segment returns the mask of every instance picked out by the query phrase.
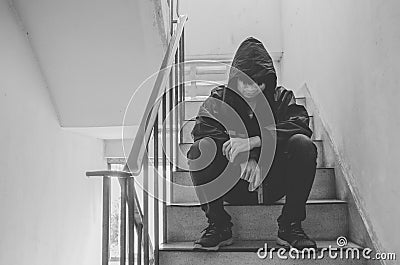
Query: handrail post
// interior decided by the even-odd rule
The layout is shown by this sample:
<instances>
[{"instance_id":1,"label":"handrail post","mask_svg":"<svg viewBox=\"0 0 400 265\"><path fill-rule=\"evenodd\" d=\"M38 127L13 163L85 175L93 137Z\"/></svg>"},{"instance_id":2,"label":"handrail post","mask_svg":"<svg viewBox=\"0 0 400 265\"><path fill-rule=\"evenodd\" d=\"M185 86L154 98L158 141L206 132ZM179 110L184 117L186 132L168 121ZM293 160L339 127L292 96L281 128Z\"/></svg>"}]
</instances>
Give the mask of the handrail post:
<instances>
[{"instance_id":1,"label":"handrail post","mask_svg":"<svg viewBox=\"0 0 400 265\"><path fill-rule=\"evenodd\" d=\"M180 79L179 76L180 72L179 65L179 46L175 54L175 64L174 66L175 70L175 74L174 81L175 79L174 90L174 108L175 106L174 113L174 117L175 121L174 125L175 131L174 137L175 155L175 170L178 169L178 162L179 152L180 150L178 144L179 144L178 140L179 126L180 123L179 118L179 114L178 110L179 106L179 89L180 85L179 83Z\"/></svg>"},{"instance_id":2,"label":"handrail post","mask_svg":"<svg viewBox=\"0 0 400 265\"><path fill-rule=\"evenodd\" d=\"M126 197L127 199L127 179L125 178L121 178L120 180L119 178L121 191L120 213L120 265L125 265L126 259L126 214L127 210L126 208L127 202Z\"/></svg>"},{"instance_id":3,"label":"handrail post","mask_svg":"<svg viewBox=\"0 0 400 265\"><path fill-rule=\"evenodd\" d=\"M179 78L179 88L180 96L179 101L180 105L179 112L179 119L180 123L179 130L180 137L179 139L181 143L183 140L183 134L181 133L181 129L184 124L185 120L184 114L185 112L185 107L184 103L185 97L185 77L184 56L184 29L183 29L180 41L178 50L179 52L179 73L180 71Z\"/></svg>"},{"instance_id":4,"label":"handrail post","mask_svg":"<svg viewBox=\"0 0 400 265\"><path fill-rule=\"evenodd\" d=\"M103 209L102 240L102 265L108 265L109 259L109 238L110 216L110 190L111 182L109 177L104 176L103 179Z\"/></svg>"},{"instance_id":5,"label":"handrail post","mask_svg":"<svg viewBox=\"0 0 400 265\"><path fill-rule=\"evenodd\" d=\"M173 170L173 165L174 145L174 136L173 132L174 132L173 128L174 124L173 115L173 105L174 107L173 100L173 90L174 86L173 73L174 69L175 68L171 67L170 77L170 81L169 83L170 85L168 89L169 99L169 169L170 175ZM169 185L169 190L170 200L172 193L172 185Z\"/></svg>"},{"instance_id":6,"label":"handrail post","mask_svg":"<svg viewBox=\"0 0 400 265\"><path fill-rule=\"evenodd\" d=\"M158 139L159 134L158 125L159 120L157 115L156 121L155 121L153 130L154 150L153 154L154 160L154 167L153 171L154 185L154 194L153 198L154 202L154 259L155 265L159 264L159 229L159 188L158 190L159 181L158 174L159 176L158 167L158 158L159 154L158 150L159 146L158 144L159 138Z\"/></svg>"},{"instance_id":7,"label":"handrail post","mask_svg":"<svg viewBox=\"0 0 400 265\"><path fill-rule=\"evenodd\" d=\"M162 168L163 172L162 181L162 204L163 228L164 226L163 233L163 243L167 242L166 241L166 228L165 228L167 224L166 215L166 198L167 200L166 191L167 193L166 184L167 175L166 154L167 151L166 146L166 136L167 130L165 125L166 119L166 114L167 106L165 89L163 94L162 101L162 125L163 123L162 132L162 144L163 148L162 153Z\"/></svg>"},{"instance_id":8,"label":"handrail post","mask_svg":"<svg viewBox=\"0 0 400 265\"><path fill-rule=\"evenodd\" d=\"M144 254L144 263L145 265L149 264L149 213L148 208L149 210L148 203L148 181L149 177L148 166L148 147L147 145L143 162L143 236L144 250L143 248Z\"/></svg>"},{"instance_id":9,"label":"handrail post","mask_svg":"<svg viewBox=\"0 0 400 265\"><path fill-rule=\"evenodd\" d=\"M170 34L172 37L173 33L173 29L174 13L173 11L174 7L173 0L170 0Z\"/></svg>"},{"instance_id":10,"label":"handrail post","mask_svg":"<svg viewBox=\"0 0 400 265\"><path fill-rule=\"evenodd\" d=\"M135 220L134 222L135 201L134 194L135 196L134 178L128 178L127 181L127 191L129 195L133 198L128 204L128 232L129 240L128 247L129 245L128 254L128 265L134 265L135 256L134 253L135 247L134 236Z\"/></svg>"}]
</instances>

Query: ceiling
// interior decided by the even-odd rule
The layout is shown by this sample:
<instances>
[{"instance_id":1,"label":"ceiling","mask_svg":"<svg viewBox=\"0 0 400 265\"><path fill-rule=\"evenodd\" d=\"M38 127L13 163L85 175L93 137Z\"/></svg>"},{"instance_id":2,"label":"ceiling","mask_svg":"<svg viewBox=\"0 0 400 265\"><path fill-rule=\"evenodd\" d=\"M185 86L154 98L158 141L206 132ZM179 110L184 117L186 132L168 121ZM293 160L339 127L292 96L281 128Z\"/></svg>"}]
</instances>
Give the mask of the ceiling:
<instances>
[{"instance_id":1,"label":"ceiling","mask_svg":"<svg viewBox=\"0 0 400 265\"><path fill-rule=\"evenodd\" d=\"M66 128L91 128L91 134L96 137L101 138L104 132L95 132L108 127L117 128L119 133L126 107L132 95L141 83L149 76L159 69L166 47L166 0L67 0L14 0L13 4L23 26L27 33L32 48L46 82L59 119L60 125ZM142 97L140 101L135 102L135 109L144 109L149 88L140 93ZM138 125L141 115L132 115L125 125ZM110 134L110 128L108 128L106 134Z\"/></svg>"}]
</instances>

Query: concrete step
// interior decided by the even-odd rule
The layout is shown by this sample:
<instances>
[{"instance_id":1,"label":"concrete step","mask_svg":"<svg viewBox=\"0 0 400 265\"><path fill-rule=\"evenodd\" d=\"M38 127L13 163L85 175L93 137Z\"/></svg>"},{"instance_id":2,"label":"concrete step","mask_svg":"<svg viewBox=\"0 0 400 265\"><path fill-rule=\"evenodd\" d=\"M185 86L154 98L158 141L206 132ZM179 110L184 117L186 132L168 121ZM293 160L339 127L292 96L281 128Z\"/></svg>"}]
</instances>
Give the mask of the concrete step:
<instances>
[{"instance_id":1,"label":"concrete step","mask_svg":"<svg viewBox=\"0 0 400 265\"><path fill-rule=\"evenodd\" d=\"M185 87L185 95L186 99L191 100L196 100L202 97L204 97L204 99L210 95L210 91L214 88L220 84L225 84L219 80L215 80L215 83L199 82L191 82L186 84Z\"/></svg>"},{"instance_id":2,"label":"concrete step","mask_svg":"<svg viewBox=\"0 0 400 265\"><path fill-rule=\"evenodd\" d=\"M219 63L214 61L201 61L189 62L191 61L185 63L185 80L186 84L185 89L185 95L191 97L202 96L206 96L210 95L210 91L215 87L221 84L226 84L228 75L228 70L227 65L223 62Z\"/></svg>"},{"instance_id":3,"label":"concrete step","mask_svg":"<svg viewBox=\"0 0 400 265\"><path fill-rule=\"evenodd\" d=\"M198 67L197 67L195 76L193 76L193 73L189 73L187 72L185 76L185 81L189 81L190 82L198 80L201 81L214 82L218 82L227 83L228 78L228 74L225 69L224 71L222 66L216 66L212 68Z\"/></svg>"},{"instance_id":4,"label":"concrete step","mask_svg":"<svg viewBox=\"0 0 400 265\"><path fill-rule=\"evenodd\" d=\"M350 259L331 258L327 249L337 247L336 241L317 241L318 250L314 259L313 252L309 252L312 258L308 259L308 252L305 252L305 258L301 260L301 253L299 259L291 259L296 253L289 255L289 252L278 252L279 247L274 241L256 240L252 241L235 241L231 246L221 247L218 252L193 251L193 242L179 242L165 243L160 246L159 259L161 265L203 265L207 264L220 265L230 264L232 265L275 264L279 265L296 264L309 264L340 265L344 264L357 265L365 264L366 260L362 258L361 259ZM345 252L349 252L348 257L352 257L351 250L358 251L362 257L362 248L358 245L349 241L348 244L340 249L331 253L337 253L339 258L341 251L346 258ZM260 255L267 254L266 258L260 258L256 252L261 248ZM287 257L288 259L280 258Z\"/></svg>"},{"instance_id":5,"label":"concrete step","mask_svg":"<svg viewBox=\"0 0 400 265\"><path fill-rule=\"evenodd\" d=\"M234 238L242 240L275 240L278 227L276 221L281 212L282 207L282 203L276 203L272 205L260 205L244 206L226 205L225 209L232 217ZM303 227L310 237L316 240L336 240L337 236L347 236L348 218L347 202L340 200L309 200L307 203L307 218L303 223ZM207 225L206 218L199 206L173 205L167 206L167 242L188 241L192 241L198 238L202 229Z\"/></svg>"},{"instance_id":6,"label":"concrete step","mask_svg":"<svg viewBox=\"0 0 400 265\"><path fill-rule=\"evenodd\" d=\"M192 120L188 120L184 121L184 122L181 129L182 139L184 143L192 143L193 141L191 134L191 132L195 124L195 120L193 118ZM315 126L314 125L314 120L313 116L309 116L310 120L310 127L313 131ZM318 135L317 134L313 133L312 139L319 139L315 137Z\"/></svg>"},{"instance_id":7,"label":"concrete step","mask_svg":"<svg viewBox=\"0 0 400 265\"><path fill-rule=\"evenodd\" d=\"M315 180L313 185L309 199L336 199L335 181L334 168L318 168L316 174ZM172 175L172 180L173 182L183 186L190 186L190 189L175 189L172 195L172 201L175 203L198 203L198 199L196 195L190 175L189 171L175 171Z\"/></svg>"},{"instance_id":8,"label":"concrete step","mask_svg":"<svg viewBox=\"0 0 400 265\"><path fill-rule=\"evenodd\" d=\"M332 162L330 157L326 158L324 152L324 147L322 141L323 140L313 140L317 147L318 156L317 157L317 166L318 168L327 167L332 167L333 162ZM187 161L186 155L192 143L182 143L178 145L180 146L181 155L179 159L182 159L182 161ZM187 162L184 163L187 164Z\"/></svg>"},{"instance_id":9,"label":"concrete step","mask_svg":"<svg viewBox=\"0 0 400 265\"><path fill-rule=\"evenodd\" d=\"M192 76L206 74L227 74L230 69L230 65L231 61L227 60L196 60L194 61L190 60L185 62L185 72L188 76L189 72Z\"/></svg>"},{"instance_id":10,"label":"concrete step","mask_svg":"<svg viewBox=\"0 0 400 265\"><path fill-rule=\"evenodd\" d=\"M196 95L200 97L197 98L195 97L188 100L185 100L185 119L188 120L194 119L197 115L199 109L205 99L204 96L206 96L210 95L209 91L207 95ZM301 105L306 106L306 99L303 97L299 98L296 98L296 100L297 104ZM208 88L211 92L211 89L215 87L209 84L203 84L202 91L206 91ZM189 95L192 93L188 90L187 95ZM188 88L194 89L196 89L192 86Z\"/></svg>"}]
</instances>

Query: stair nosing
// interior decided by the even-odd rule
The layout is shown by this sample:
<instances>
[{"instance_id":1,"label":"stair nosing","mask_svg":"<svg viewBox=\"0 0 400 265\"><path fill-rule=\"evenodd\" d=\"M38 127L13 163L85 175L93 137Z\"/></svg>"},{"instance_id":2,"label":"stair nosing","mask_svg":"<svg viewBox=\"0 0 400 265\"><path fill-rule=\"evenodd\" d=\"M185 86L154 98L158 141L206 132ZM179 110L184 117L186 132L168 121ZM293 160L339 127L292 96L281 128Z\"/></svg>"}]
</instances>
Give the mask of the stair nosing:
<instances>
[{"instance_id":1,"label":"stair nosing","mask_svg":"<svg viewBox=\"0 0 400 265\"><path fill-rule=\"evenodd\" d=\"M343 204L347 204L347 201L338 199L314 199L310 200L307 200L306 205L320 205ZM252 207L257 206L258 207L277 206L282 205L285 203L283 202L278 201L271 204L265 204L245 205L225 204L224 205L224 206L231 207L248 207ZM171 203L167 204L167 207L200 207L199 202L182 202L178 203Z\"/></svg>"},{"instance_id":2,"label":"stair nosing","mask_svg":"<svg viewBox=\"0 0 400 265\"><path fill-rule=\"evenodd\" d=\"M310 139L314 142L318 142L319 143L323 141L323 139ZM193 142L179 142L179 145L184 144L193 144Z\"/></svg>"},{"instance_id":3,"label":"stair nosing","mask_svg":"<svg viewBox=\"0 0 400 265\"><path fill-rule=\"evenodd\" d=\"M186 122L190 121L194 121L197 119L193 118L187 119L185 117L184 121ZM314 118L314 115L308 115L309 118Z\"/></svg>"},{"instance_id":4,"label":"stair nosing","mask_svg":"<svg viewBox=\"0 0 400 265\"><path fill-rule=\"evenodd\" d=\"M320 167L315 168L318 169L324 169L333 170L336 168L332 166L331 167L327 166L322 166ZM189 170L179 169L179 168L175 170L174 169L173 173L176 172L190 172Z\"/></svg>"},{"instance_id":5,"label":"stair nosing","mask_svg":"<svg viewBox=\"0 0 400 265\"><path fill-rule=\"evenodd\" d=\"M266 243L268 244L268 250L275 248L273 251L278 251L279 247L274 240L235 240L233 245L226 247L222 247L216 252L211 253L224 252L253 252L258 250L262 246ZM193 241L173 241L160 244L159 250L165 252L196 252L191 245L193 244ZM332 240L316 240L318 251L329 246L337 247L336 241ZM342 247L342 248L346 249L351 248L363 249L363 247L351 241L348 241L347 245ZM248 246L245 246L247 242ZM209 253L208 251L203 253Z\"/></svg>"}]
</instances>

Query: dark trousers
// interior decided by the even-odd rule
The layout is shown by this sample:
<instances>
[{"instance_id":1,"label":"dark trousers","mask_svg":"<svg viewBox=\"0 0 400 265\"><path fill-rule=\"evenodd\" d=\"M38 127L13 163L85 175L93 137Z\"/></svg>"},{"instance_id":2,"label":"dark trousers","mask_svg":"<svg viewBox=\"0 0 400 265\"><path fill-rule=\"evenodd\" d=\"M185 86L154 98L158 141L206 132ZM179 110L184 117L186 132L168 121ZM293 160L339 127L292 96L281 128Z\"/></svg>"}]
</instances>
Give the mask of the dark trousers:
<instances>
[{"instance_id":1,"label":"dark trousers","mask_svg":"<svg viewBox=\"0 0 400 265\"><path fill-rule=\"evenodd\" d=\"M267 176L262 183L263 187L263 198L264 204L270 204L275 202L286 196L286 200L281 214L278 219L279 222L303 221L306 217L306 202L309 196L315 176L316 168L317 148L310 138L304 135L296 134L291 137L277 148L272 164ZM202 139L195 142L191 147L188 153L190 172L193 184L196 188L196 192L201 202L201 208L205 213L209 223L215 223L220 226L231 222L231 216L224 210L224 201L234 205L251 205L258 204L258 195L256 190L252 192L248 191L248 182L240 178L230 190L220 197L208 202L205 193L201 185L209 182L219 177L222 172L231 176L240 176L240 164L235 166L231 164L228 171L225 170L229 162L222 153L222 143L212 143L210 139L206 140ZM201 150L208 150L208 143L211 149L217 147L216 153L210 164L202 169L197 170L196 160L201 154L199 144L203 140Z\"/></svg>"}]
</instances>

